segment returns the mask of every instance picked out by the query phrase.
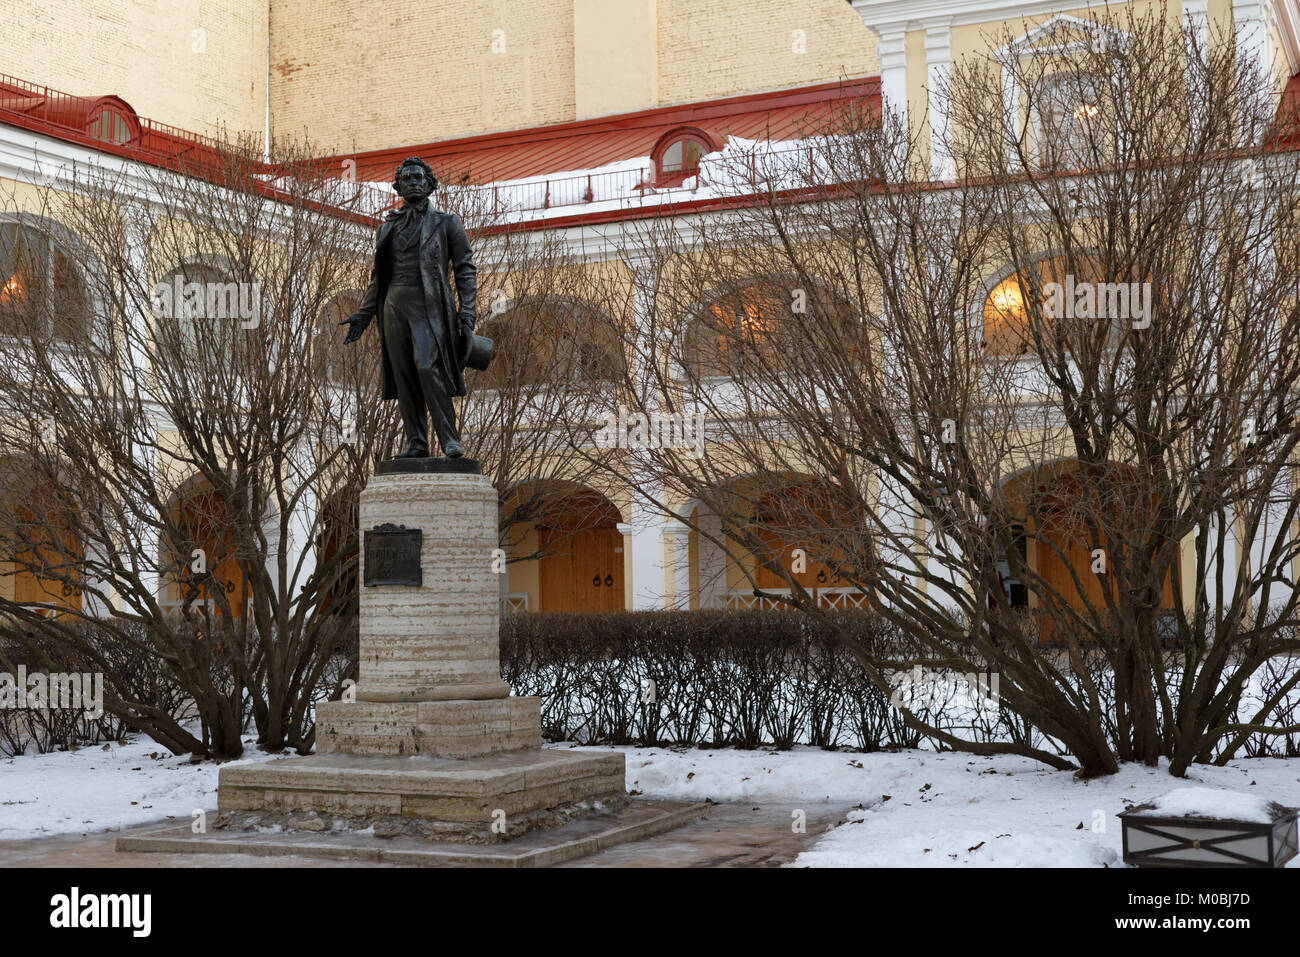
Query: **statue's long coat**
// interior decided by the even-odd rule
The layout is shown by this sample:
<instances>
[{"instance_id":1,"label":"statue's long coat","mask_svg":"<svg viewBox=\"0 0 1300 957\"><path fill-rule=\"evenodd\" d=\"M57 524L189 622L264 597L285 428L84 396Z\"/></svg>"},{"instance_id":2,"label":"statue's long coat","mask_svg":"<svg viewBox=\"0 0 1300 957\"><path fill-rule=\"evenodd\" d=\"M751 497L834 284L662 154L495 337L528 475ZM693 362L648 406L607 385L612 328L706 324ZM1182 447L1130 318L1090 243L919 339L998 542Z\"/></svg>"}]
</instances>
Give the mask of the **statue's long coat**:
<instances>
[{"instance_id":1,"label":"statue's long coat","mask_svg":"<svg viewBox=\"0 0 1300 957\"><path fill-rule=\"evenodd\" d=\"M441 325L442 334L436 337L446 345L439 358L445 380L451 387L451 395L464 396L462 335L459 327L467 324L472 330L476 321L476 271L467 235L458 216L435 210L430 204L421 223L420 266L427 322ZM392 271L392 259L388 249L396 228L402 221L400 211L380 226L377 232L376 249L369 286L357 313L368 320L378 316L383 370L383 399L397 399L397 390L384 333L383 311ZM459 304L456 309L449 280L449 267L453 267Z\"/></svg>"}]
</instances>

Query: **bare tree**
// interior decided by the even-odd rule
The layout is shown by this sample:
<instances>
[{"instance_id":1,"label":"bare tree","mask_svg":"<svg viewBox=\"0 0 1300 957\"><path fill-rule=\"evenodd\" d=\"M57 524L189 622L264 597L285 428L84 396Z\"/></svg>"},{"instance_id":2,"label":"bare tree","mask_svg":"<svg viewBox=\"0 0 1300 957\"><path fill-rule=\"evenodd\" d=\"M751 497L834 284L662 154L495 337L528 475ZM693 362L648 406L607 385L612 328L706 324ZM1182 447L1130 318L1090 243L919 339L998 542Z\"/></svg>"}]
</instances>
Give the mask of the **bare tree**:
<instances>
[{"instance_id":1,"label":"bare tree","mask_svg":"<svg viewBox=\"0 0 1300 957\"><path fill-rule=\"evenodd\" d=\"M466 455L478 459L500 494L500 540L510 563L541 559L566 548L571 536L599 517L595 498L582 492L590 486L608 497L615 487L599 464L566 455L572 443L584 439L609 408L614 386L622 378L622 339L587 296L588 278L560 237L518 228L491 201L490 190L454 186L447 191L446 207L460 216L474 240L479 282L479 332L495 340L495 357L486 372L466 372L468 393L461 406ZM567 520L544 539L527 537L529 529L563 511Z\"/></svg>"},{"instance_id":2,"label":"bare tree","mask_svg":"<svg viewBox=\"0 0 1300 957\"><path fill-rule=\"evenodd\" d=\"M371 220L337 205L337 184L316 171L305 149L284 145L274 168L236 145L212 152L205 167L182 175L153 168L117 174L103 168L77 169L41 191L41 208L25 204L19 220L56 239L69 284L85 290L83 299L27 295L12 298L6 319L17 334L0 345L0 402L22 480L59 500L33 517L8 510L4 527L39 544L18 549L18 572L58 583L71 599L38 601L19 593L3 604L1 632L35 656L105 673L107 707L175 751L222 757L238 756L248 713L264 749L312 748L312 701L336 688L348 666L335 660L353 624L338 612L355 571L354 526L338 529L336 503L359 487L376 451L383 451L394 433L392 415L377 402L376 362L359 364L342 378L325 373L333 343L320 338L320 317L336 294L359 281ZM161 706L113 659L127 648L188 694L200 726Z\"/></svg>"},{"instance_id":3,"label":"bare tree","mask_svg":"<svg viewBox=\"0 0 1300 957\"><path fill-rule=\"evenodd\" d=\"M1154 764L1163 756L1179 776L1192 761L1229 760L1249 735L1286 733L1268 717L1300 676L1248 707L1244 686L1268 658L1295 651L1296 494L1293 475L1300 398L1294 213L1297 163L1276 120L1271 78L1234 58L1231 41L1206 45L1156 12L1052 27L1026 44L1008 33L990 54L956 64L940 100L949 104L950 132L925 143L894 116L846 115L799 151L755 151L732 172L758 199L684 229L667 220L640 227L629 240L657 264L640 278L641 314L620 316L633 358L624 386L643 414L705 414L708 452L701 460L659 443L631 453L663 481L636 491L725 552L761 599L819 615L827 603L791 561L796 549L831 579L856 591L901 636L897 653L885 655L844 633L868 677L887 688L908 668L999 674L1001 703L1038 731L1031 739L977 744L923 723L904 706L907 723L955 749L1024 755L1089 776L1115 772L1118 758ZM957 179L935 184L928 170L946 153Z\"/></svg>"},{"instance_id":4,"label":"bare tree","mask_svg":"<svg viewBox=\"0 0 1300 957\"><path fill-rule=\"evenodd\" d=\"M79 170L39 191L39 207L9 197L16 229L3 251L17 283L0 304L11 335L0 341L0 394L11 479L0 509L0 526L9 532L13 593L0 603L0 629L28 658L106 674L108 708L175 751L235 757L250 716L265 750L313 747L313 702L336 693L356 662L357 501L376 460L391 455L400 429L394 406L380 401L378 337L345 351L338 323L353 311L372 257L377 195L341 182L304 145L280 144L273 165L234 143L209 153L198 167L117 174L99 168ZM468 454L479 459L501 493L504 546L519 544L510 531L567 503L593 472L562 461L569 432L587 422L616 352L592 350L576 309L572 263L558 244L530 238L480 210L473 189L452 189L442 198L475 235L485 316L480 329L496 336L502 356L486 375L470 376L470 395L460 404ZM180 714L158 690L158 674L193 704ZM22 491L43 489L37 502Z\"/></svg>"}]
</instances>

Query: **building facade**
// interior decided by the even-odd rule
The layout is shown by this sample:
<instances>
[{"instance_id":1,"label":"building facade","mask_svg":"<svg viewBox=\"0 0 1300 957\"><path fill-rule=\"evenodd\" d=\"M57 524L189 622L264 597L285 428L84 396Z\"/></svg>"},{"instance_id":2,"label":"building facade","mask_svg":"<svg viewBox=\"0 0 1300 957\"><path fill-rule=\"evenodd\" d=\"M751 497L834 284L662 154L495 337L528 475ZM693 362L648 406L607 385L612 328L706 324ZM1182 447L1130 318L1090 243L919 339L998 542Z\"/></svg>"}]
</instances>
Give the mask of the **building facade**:
<instances>
[{"instance_id":1,"label":"building facade","mask_svg":"<svg viewBox=\"0 0 1300 957\"><path fill-rule=\"evenodd\" d=\"M475 195L505 220L562 241L580 261L607 269L634 290L648 267L638 256L629 222L668 217L682 224L725 213L743 187L708 175L711 161L752 145L798 160L809 136L838 112L897 117L915 137L936 184L953 179L955 162L946 147L945 79L956 62L999 45L1029 57L1042 37L1061 28L1089 31L1101 7L1064 2L973 3L968 0L749 0L540 0L526 5L499 0L473 5L417 2L319 4L296 0L169 5L91 3L88 10L0 0L10 22L22 24L25 43L11 45L0 80L0 179L21 204L38 176L67 164L166 164L224 131L268 143L305 134L345 181L383 184L403 156L422 155L443 181ZM631 488L577 488L523 534L519 548L545 557L511 564L503 580L503 606L517 611L763 607L753 589L781 592L784 581L767 570L730 559L708 541L725 519L688 500L673 504L696 528L646 506ZM1293 0L1186 0L1156 9L1270 72L1280 96L1300 70L1300 6ZM814 561L790 572L827 608L861 607L864 598ZM49 245L50 283L55 284L59 230L9 217L8 229ZM1005 263L989 267L990 325L1009 295ZM41 593L40 582L18 575L1 584L16 596ZM1020 111L1018 92L1007 90L1008 110ZM762 523L761 508L743 520Z\"/></svg>"}]
</instances>

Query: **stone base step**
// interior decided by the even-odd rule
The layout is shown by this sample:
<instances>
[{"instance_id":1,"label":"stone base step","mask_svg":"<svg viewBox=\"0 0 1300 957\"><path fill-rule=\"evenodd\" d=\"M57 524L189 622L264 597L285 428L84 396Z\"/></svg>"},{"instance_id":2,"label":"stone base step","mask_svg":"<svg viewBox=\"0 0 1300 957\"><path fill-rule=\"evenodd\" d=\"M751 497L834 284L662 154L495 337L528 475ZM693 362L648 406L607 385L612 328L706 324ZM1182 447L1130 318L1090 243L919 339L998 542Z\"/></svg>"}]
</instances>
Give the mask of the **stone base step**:
<instances>
[{"instance_id":1,"label":"stone base step","mask_svg":"<svg viewBox=\"0 0 1300 957\"><path fill-rule=\"evenodd\" d=\"M699 818L710 805L669 802L633 800L616 809L547 829L536 829L516 839L496 844L437 844L406 835L387 839L349 831L314 833L295 832L261 833L229 831L193 834L188 824L170 825L153 831L117 838L117 851L201 854L248 854L262 856L296 856L357 862L456 867L538 867L558 864L624 843L645 839Z\"/></svg>"},{"instance_id":2,"label":"stone base step","mask_svg":"<svg viewBox=\"0 0 1300 957\"><path fill-rule=\"evenodd\" d=\"M492 841L513 837L539 826L550 825L590 810L595 801L611 806L625 801L625 757L617 752L560 751L537 748L459 759L451 758L372 756L333 753L222 767L219 773L218 804L226 823L243 828L259 826L299 827L314 830L340 825L352 829L375 827L387 833L418 833L431 840ZM403 828L403 822L426 822Z\"/></svg>"}]
</instances>

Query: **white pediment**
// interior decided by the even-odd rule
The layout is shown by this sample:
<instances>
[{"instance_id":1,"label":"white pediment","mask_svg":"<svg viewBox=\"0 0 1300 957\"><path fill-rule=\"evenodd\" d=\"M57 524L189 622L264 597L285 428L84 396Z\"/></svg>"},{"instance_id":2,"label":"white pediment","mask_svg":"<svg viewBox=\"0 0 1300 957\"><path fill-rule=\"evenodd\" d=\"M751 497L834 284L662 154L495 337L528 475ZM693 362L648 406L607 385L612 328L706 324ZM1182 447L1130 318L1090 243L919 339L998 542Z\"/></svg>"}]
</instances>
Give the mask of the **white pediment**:
<instances>
[{"instance_id":1,"label":"white pediment","mask_svg":"<svg viewBox=\"0 0 1300 957\"><path fill-rule=\"evenodd\" d=\"M1126 40L1127 34L1113 27L1066 14L1060 14L1050 18L998 50L998 52L1028 56L1036 54L1056 54L1073 52L1084 48L1099 38L1108 38L1121 46Z\"/></svg>"}]
</instances>

